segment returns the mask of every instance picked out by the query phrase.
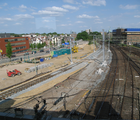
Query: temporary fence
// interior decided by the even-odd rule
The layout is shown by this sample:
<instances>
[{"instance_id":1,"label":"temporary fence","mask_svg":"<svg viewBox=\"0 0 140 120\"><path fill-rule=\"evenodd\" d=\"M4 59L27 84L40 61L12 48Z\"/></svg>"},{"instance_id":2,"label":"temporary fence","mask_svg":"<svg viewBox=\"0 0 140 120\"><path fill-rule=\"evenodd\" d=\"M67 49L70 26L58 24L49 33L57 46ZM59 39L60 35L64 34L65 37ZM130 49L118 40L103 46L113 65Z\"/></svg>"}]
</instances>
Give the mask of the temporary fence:
<instances>
[{"instance_id":1,"label":"temporary fence","mask_svg":"<svg viewBox=\"0 0 140 120\"><path fill-rule=\"evenodd\" d=\"M38 70L41 69L52 66L54 64L52 63L48 63L50 64L45 64L37 65L36 67L34 66L35 67L26 68L25 71L26 72L28 73L36 71L37 68Z\"/></svg>"},{"instance_id":2,"label":"temporary fence","mask_svg":"<svg viewBox=\"0 0 140 120\"><path fill-rule=\"evenodd\" d=\"M57 56L56 55L58 56L66 54L70 54L71 53L70 49L60 49L62 50L52 51L51 52L51 56L55 56L53 55Z\"/></svg>"}]
</instances>

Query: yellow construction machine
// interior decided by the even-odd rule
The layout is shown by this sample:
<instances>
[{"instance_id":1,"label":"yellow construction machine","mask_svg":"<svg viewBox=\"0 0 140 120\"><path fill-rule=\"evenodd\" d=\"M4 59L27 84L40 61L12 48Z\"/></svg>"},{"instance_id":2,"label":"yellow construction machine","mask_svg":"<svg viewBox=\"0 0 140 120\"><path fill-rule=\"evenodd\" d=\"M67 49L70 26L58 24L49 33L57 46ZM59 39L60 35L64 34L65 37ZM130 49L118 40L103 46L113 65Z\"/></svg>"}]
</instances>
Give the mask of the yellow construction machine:
<instances>
[{"instance_id":1,"label":"yellow construction machine","mask_svg":"<svg viewBox=\"0 0 140 120\"><path fill-rule=\"evenodd\" d=\"M73 48L72 46L72 51L73 53L77 53L78 51L78 47L74 46Z\"/></svg>"}]
</instances>

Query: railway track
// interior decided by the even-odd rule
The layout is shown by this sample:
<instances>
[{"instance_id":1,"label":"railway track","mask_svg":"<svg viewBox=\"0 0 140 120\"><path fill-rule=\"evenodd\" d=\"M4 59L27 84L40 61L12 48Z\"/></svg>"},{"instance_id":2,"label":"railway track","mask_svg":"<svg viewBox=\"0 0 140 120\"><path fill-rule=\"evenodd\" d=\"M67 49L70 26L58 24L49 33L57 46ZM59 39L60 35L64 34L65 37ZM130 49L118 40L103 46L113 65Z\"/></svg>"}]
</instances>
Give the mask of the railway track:
<instances>
[{"instance_id":1,"label":"railway track","mask_svg":"<svg viewBox=\"0 0 140 120\"><path fill-rule=\"evenodd\" d=\"M8 97L16 93L26 89L41 82L46 80L50 78L66 71L77 65L81 63L82 62L79 62L75 63L64 68L62 68L54 72L47 74L47 73L42 75L42 76L37 77L37 76L32 78L25 81L9 87L5 88L0 90L0 100L6 99Z\"/></svg>"},{"instance_id":2,"label":"railway track","mask_svg":"<svg viewBox=\"0 0 140 120\"><path fill-rule=\"evenodd\" d=\"M131 65L140 76L140 68L128 55L121 49L117 49L119 50L120 50L120 51L123 55L129 62L130 65L131 63Z\"/></svg>"},{"instance_id":3,"label":"railway track","mask_svg":"<svg viewBox=\"0 0 140 120\"><path fill-rule=\"evenodd\" d=\"M82 80L78 80L74 79L79 73L79 72L83 70L84 68L83 69L74 74L65 80L64 82L67 81L73 81L73 80L78 82L74 85L76 86L71 87L71 89L69 89L67 93L68 93L74 89L72 88L74 88L81 82L85 82L83 79L87 77L89 74L88 74L85 76L84 77ZM37 101L34 99L38 98L39 95L37 95L32 97L31 97L24 102L18 103L19 104L12 106L15 107L21 107L21 109L23 105L24 106L27 102L27 104L32 102L33 103ZM52 92L52 94L56 93L51 91L55 88L53 86L53 88L42 93L40 95L47 99L45 96L47 92L48 93L51 94ZM93 54L95 58L96 56L97 55L101 52L103 51L100 50L96 52L98 53L97 54ZM52 97L54 96L50 97L50 99L57 99L60 97ZM54 106L50 106L47 108L51 110L53 107L57 107L53 105ZM60 72L56 71L55 73L51 74L52 75L58 74ZM94 58L92 56L88 58L89 60ZM8 110L13 108L11 108L8 109L3 112L10 111ZM70 84L73 82L68 83ZM60 91L59 91L60 93L62 92ZM90 72L92 72L91 70ZM56 89L55 91L57 91ZM62 83L63 85L63 82Z\"/></svg>"},{"instance_id":4,"label":"railway track","mask_svg":"<svg viewBox=\"0 0 140 120\"><path fill-rule=\"evenodd\" d=\"M129 52L132 54L134 54L140 57L140 53L139 55L140 49L131 47L121 47L121 49Z\"/></svg>"},{"instance_id":5,"label":"railway track","mask_svg":"<svg viewBox=\"0 0 140 120\"><path fill-rule=\"evenodd\" d=\"M112 63L113 67L111 67L109 73L101 87L100 91L97 93L95 98L94 99L94 103L92 108L93 109L89 110L93 112L90 112L90 114L94 114L93 113L94 110L95 118L96 119L104 119L108 118L108 117L110 111L110 107L112 99L112 96L111 98L107 96L111 93L109 92L113 93L114 89L115 79L114 79L116 75L118 61L116 53L113 49L111 49L113 53L113 59ZM92 104L93 103L91 103L90 108Z\"/></svg>"},{"instance_id":6,"label":"railway track","mask_svg":"<svg viewBox=\"0 0 140 120\"><path fill-rule=\"evenodd\" d=\"M108 78L108 82L106 79L101 87L100 91L96 92L96 94L93 99L82 118L89 118L85 116L88 115L95 114L94 119L99 119L97 118L106 119L104 118L119 119L125 118L128 119L134 119L134 108L133 108L136 104L134 106L134 97L137 97L135 96L134 95L134 75L132 74L133 70L131 69L134 69L139 75L139 68L135 63L135 62L131 60L131 58L127 58L129 57L120 49L119 50L120 52L124 58L125 75L126 77L127 75L123 88L124 88L123 93L122 95L116 94L114 91L115 81L116 73L120 67L121 66L117 66L117 57L112 59L116 59L116 67L113 68L115 68L113 71L115 71L114 74L113 73L109 74L110 75L113 74L113 76L113 77ZM130 106L128 107L132 107L129 110L129 114L128 116L130 117L126 117L126 116L127 115L122 113L128 112L127 110L128 106L128 102ZM118 102L113 98L116 96L120 96L121 98L122 99ZM118 112L114 111L115 107L116 107L120 108ZM115 102L114 108L112 108L112 107L114 103L112 105L112 102ZM128 99L126 96L126 95L130 96L131 99ZM117 56L114 50L114 55ZM129 59L129 61L126 65L126 63L128 60ZM127 109L126 110L126 111L123 110ZM130 76L132 77L127 77ZM129 63L129 67L128 65ZM112 68L111 70L112 72ZM128 94L129 92L129 95ZM109 97L110 96L112 97ZM129 100L129 103L128 101ZM100 107L97 107L98 106Z\"/></svg>"},{"instance_id":7,"label":"railway track","mask_svg":"<svg viewBox=\"0 0 140 120\"><path fill-rule=\"evenodd\" d=\"M126 62L126 73L125 73L126 75L124 87L124 92L122 97L122 101L120 113L121 117L125 119L131 119L129 118L133 119L135 118L134 115L134 105L136 110L137 103L135 101L134 103L134 98L136 98L137 97L134 91L137 91L135 90L136 88L134 87L135 81L134 72L135 70L136 74L140 75L140 69L138 65L122 50L118 48L118 49L123 56ZM132 99L127 98L129 97ZM129 107L128 105L129 103ZM128 111L129 109L129 113ZM138 116L137 117L138 119Z\"/></svg>"}]
</instances>

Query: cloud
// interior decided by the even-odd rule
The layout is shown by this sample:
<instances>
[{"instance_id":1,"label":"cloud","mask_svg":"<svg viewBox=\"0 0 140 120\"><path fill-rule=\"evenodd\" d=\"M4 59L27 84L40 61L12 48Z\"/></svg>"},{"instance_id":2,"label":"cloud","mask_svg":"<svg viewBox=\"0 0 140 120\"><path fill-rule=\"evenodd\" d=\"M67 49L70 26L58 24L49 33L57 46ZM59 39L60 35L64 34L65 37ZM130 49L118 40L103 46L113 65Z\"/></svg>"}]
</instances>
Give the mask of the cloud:
<instances>
[{"instance_id":1,"label":"cloud","mask_svg":"<svg viewBox=\"0 0 140 120\"><path fill-rule=\"evenodd\" d=\"M5 21L11 21L13 19L11 18L0 18L0 20Z\"/></svg>"},{"instance_id":2,"label":"cloud","mask_svg":"<svg viewBox=\"0 0 140 120\"><path fill-rule=\"evenodd\" d=\"M62 14L63 13L53 11L41 10L37 11L39 12L34 12L31 14L38 15L46 15L57 16L61 16Z\"/></svg>"},{"instance_id":3,"label":"cloud","mask_svg":"<svg viewBox=\"0 0 140 120\"><path fill-rule=\"evenodd\" d=\"M73 4L74 2L74 0L62 0L65 2Z\"/></svg>"},{"instance_id":4,"label":"cloud","mask_svg":"<svg viewBox=\"0 0 140 120\"><path fill-rule=\"evenodd\" d=\"M94 18L98 19L100 17L96 16L91 16L85 14L77 16L79 18Z\"/></svg>"},{"instance_id":5,"label":"cloud","mask_svg":"<svg viewBox=\"0 0 140 120\"><path fill-rule=\"evenodd\" d=\"M27 7L23 5L22 5L20 6L19 7L19 8L24 9L28 8Z\"/></svg>"},{"instance_id":6,"label":"cloud","mask_svg":"<svg viewBox=\"0 0 140 120\"><path fill-rule=\"evenodd\" d=\"M17 19L30 19L35 17L28 14L19 14L14 16L16 20Z\"/></svg>"},{"instance_id":7,"label":"cloud","mask_svg":"<svg viewBox=\"0 0 140 120\"><path fill-rule=\"evenodd\" d=\"M52 11L63 12L67 12L69 11L65 9L60 7L52 6L54 7L48 7L44 9L50 11Z\"/></svg>"},{"instance_id":8,"label":"cloud","mask_svg":"<svg viewBox=\"0 0 140 120\"><path fill-rule=\"evenodd\" d=\"M19 6L18 10L22 12L26 11L27 7L24 5L20 5L22 6Z\"/></svg>"},{"instance_id":9,"label":"cloud","mask_svg":"<svg viewBox=\"0 0 140 120\"><path fill-rule=\"evenodd\" d=\"M106 6L106 1L104 0L85 0L87 1L84 0L83 3L84 4L86 4L94 6L101 6L102 5Z\"/></svg>"},{"instance_id":10,"label":"cloud","mask_svg":"<svg viewBox=\"0 0 140 120\"><path fill-rule=\"evenodd\" d=\"M1 7L0 7L1 10L3 8Z\"/></svg>"},{"instance_id":11,"label":"cloud","mask_svg":"<svg viewBox=\"0 0 140 120\"><path fill-rule=\"evenodd\" d=\"M63 24L57 26L71 26L73 24L68 23L70 24Z\"/></svg>"},{"instance_id":12,"label":"cloud","mask_svg":"<svg viewBox=\"0 0 140 120\"><path fill-rule=\"evenodd\" d=\"M63 5L64 8L74 10L78 10L80 8L76 7L69 5Z\"/></svg>"},{"instance_id":13,"label":"cloud","mask_svg":"<svg viewBox=\"0 0 140 120\"><path fill-rule=\"evenodd\" d=\"M76 23L85 23L82 21L76 21Z\"/></svg>"},{"instance_id":14,"label":"cloud","mask_svg":"<svg viewBox=\"0 0 140 120\"><path fill-rule=\"evenodd\" d=\"M31 14L38 15L44 15L57 16L62 16L63 14L64 13L69 11L65 9L60 7L52 6L54 7L48 7L44 9L46 10L39 10L38 12L34 12Z\"/></svg>"},{"instance_id":15,"label":"cloud","mask_svg":"<svg viewBox=\"0 0 140 120\"><path fill-rule=\"evenodd\" d=\"M125 5L127 6L120 5L119 7L122 9L135 9L139 6L137 5Z\"/></svg>"},{"instance_id":16,"label":"cloud","mask_svg":"<svg viewBox=\"0 0 140 120\"><path fill-rule=\"evenodd\" d=\"M4 2L3 6L7 6L9 4L5 3Z\"/></svg>"},{"instance_id":17,"label":"cloud","mask_svg":"<svg viewBox=\"0 0 140 120\"><path fill-rule=\"evenodd\" d=\"M13 25L21 25L21 23L16 23Z\"/></svg>"},{"instance_id":18,"label":"cloud","mask_svg":"<svg viewBox=\"0 0 140 120\"><path fill-rule=\"evenodd\" d=\"M140 18L140 15L136 15L133 17Z\"/></svg>"}]
</instances>

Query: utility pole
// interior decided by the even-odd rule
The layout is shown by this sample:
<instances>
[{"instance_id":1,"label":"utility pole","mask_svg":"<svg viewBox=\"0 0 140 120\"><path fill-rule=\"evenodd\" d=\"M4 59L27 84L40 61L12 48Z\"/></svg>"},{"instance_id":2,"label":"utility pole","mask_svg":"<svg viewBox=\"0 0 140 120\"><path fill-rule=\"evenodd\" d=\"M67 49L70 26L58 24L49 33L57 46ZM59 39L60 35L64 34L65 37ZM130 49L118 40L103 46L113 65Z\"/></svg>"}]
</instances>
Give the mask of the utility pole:
<instances>
[{"instance_id":1,"label":"utility pole","mask_svg":"<svg viewBox=\"0 0 140 120\"><path fill-rule=\"evenodd\" d=\"M37 72L36 63L35 56L35 52L33 52L34 54L35 66L36 74L37 76ZM33 50L34 48L34 43L33 45ZM35 51L35 50L34 49L34 51Z\"/></svg>"},{"instance_id":2,"label":"utility pole","mask_svg":"<svg viewBox=\"0 0 140 120\"><path fill-rule=\"evenodd\" d=\"M109 32L109 37L108 48L108 52L110 52L110 30Z\"/></svg>"},{"instance_id":3,"label":"utility pole","mask_svg":"<svg viewBox=\"0 0 140 120\"><path fill-rule=\"evenodd\" d=\"M104 35L104 29L102 30L103 32L103 63L105 59L104 50L104 38L105 40Z\"/></svg>"},{"instance_id":4,"label":"utility pole","mask_svg":"<svg viewBox=\"0 0 140 120\"><path fill-rule=\"evenodd\" d=\"M93 37L93 52L95 52L95 49L94 45L95 41L94 43L95 34Z\"/></svg>"},{"instance_id":5,"label":"utility pole","mask_svg":"<svg viewBox=\"0 0 140 120\"><path fill-rule=\"evenodd\" d=\"M73 64L72 59L72 54L71 43L71 37L70 40L70 44L71 56L71 64Z\"/></svg>"}]
</instances>

